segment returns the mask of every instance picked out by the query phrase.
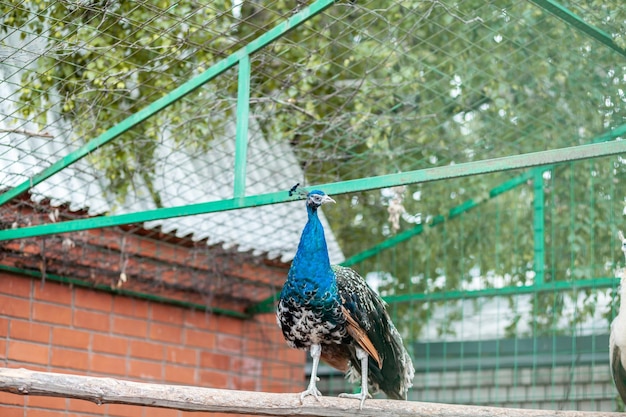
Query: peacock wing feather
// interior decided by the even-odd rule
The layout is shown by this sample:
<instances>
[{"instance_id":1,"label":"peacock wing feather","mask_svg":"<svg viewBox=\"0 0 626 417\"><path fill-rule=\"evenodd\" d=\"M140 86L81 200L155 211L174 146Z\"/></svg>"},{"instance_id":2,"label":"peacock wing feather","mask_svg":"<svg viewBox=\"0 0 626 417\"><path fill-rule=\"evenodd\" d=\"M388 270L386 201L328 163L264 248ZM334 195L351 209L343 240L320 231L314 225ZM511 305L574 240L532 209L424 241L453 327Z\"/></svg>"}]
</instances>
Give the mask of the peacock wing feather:
<instances>
[{"instance_id":1,"label":"peacock wing feather","mask_svg":"<svg viewBox=\"0 0 626 417\"><path fill-rule=\"evenodd\" d=\"M333 266L339 292L342 302L342 310L346 318L349 333L355 340L358 345L369 354L368 378L373 389L380 389L391 398L398 399L406 399L407 392L412 383L414 371L411 359L403 345L402 339L388 315L384 301L370 288L362 277L352 269L340 266ZM360 374L360 364L353 351L350 363L356 372Z\"/></svg>"},{"instance_id":2,"label":"peacock wing feather","mask_svg":"<svg viewBox=\"0 0 626 417\"><path fill-rule=\"evenodd\" d=\"M366 351L371 358L375 360L379 368L382 368L382 362L378 352L365 331L352 315L349 310L348 311L344 305L340 308L346 319L347 332L357 343L362 349Z\"/></svg>"}]
</instances>

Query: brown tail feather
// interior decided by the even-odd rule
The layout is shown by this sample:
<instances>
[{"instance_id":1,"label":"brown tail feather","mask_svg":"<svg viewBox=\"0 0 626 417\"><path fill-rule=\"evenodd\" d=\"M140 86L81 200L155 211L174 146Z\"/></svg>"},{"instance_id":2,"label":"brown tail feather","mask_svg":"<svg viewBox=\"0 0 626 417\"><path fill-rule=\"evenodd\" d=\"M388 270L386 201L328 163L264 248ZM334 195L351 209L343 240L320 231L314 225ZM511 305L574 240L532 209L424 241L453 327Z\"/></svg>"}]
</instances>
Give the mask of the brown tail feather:
<instances>
[{"instance_id":1,"label":"brown tail feather","mask_svg":"<svg viewBox=\"0 0 626 417\"><path fill-rule=\"evenodd\" d=\"M348 324L347 329L348 333L356 340L360 347L368 353L377 363L379 368L382 369L382 362L379 356L378 352L369 338L366 333L351 316L349 312L346 308L342 306L342 311L346 319Z\"/></svg>"}]
</instances>

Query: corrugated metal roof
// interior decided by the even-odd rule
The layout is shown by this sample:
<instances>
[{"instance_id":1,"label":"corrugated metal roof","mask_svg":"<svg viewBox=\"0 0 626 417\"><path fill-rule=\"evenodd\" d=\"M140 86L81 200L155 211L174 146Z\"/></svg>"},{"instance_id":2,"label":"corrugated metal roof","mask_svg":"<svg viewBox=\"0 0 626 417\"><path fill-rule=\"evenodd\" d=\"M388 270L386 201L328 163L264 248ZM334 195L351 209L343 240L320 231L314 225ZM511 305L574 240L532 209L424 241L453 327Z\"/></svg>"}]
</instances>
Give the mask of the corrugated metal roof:
<instances>
[{"instance_id":1,"label":"corrugated metal roof","mask_svg":"<svg viewBox=\"0 0 626 417\"><path fill-rule=\"evenodd\" d=\"M302 201L284 204L148 222L143 225L148 229L161 228L163 232L184 236L191 235L194 240L207 240L208 245L219 244L287 261L294 256L301 231L306 221L306 213ZM25 133L39 131L38 126L19 112L18 94L21 87L21 71L25 70L23 63L12 62L20 57L7 57L0 65L0 189L16 186L79 147L70 122L62 118L54 108L48 111L48 123L42 136ZM211 141L210 150L201 152L185 147L184 141L176 141L165 132L156 150L156 163L150 175L163 207L170 207L233 198L235 120L225 120L223 137ZM157 208L143 180L136 177L133 187L122 203L108 192L106 178L87 159L83 159L31 189L31 198L36 203L48 198L53 206L67 204L71 211L86 210L91 215L131 213ZM247 175L247 194L251 195L290 189L297 182L303 182L304 175L296 158L289 145L284 143L271 143L263 137L260 128L251 116L250 121ZM331 261L337 263L343 260L343 254L323 214L321 219L326 231ZM9 37L4 42L22 42L20 49L22 54L40 54L44 44L36 41L25 42Z\"/></svg>"}]
</instances>

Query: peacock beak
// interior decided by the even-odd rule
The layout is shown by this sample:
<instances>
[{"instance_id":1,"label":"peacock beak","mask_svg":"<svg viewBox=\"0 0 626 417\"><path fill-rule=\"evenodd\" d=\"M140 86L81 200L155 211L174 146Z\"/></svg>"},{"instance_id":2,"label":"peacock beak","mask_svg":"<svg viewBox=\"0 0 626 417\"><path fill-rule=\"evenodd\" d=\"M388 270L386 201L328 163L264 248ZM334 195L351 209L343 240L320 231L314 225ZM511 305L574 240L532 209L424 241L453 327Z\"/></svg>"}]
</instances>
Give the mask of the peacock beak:
<instances>
[{"instance_id":1,"label":"peacock beak","mask_svg":"<svg viewBox=\"0 0 626 417\"><path fill-rule=\"evenodd\" d=\"M331 203L336 203L336 201L329 196L327 195L325 195L323 201L322 199L322 204Z\"/></svg>"}]
</instances>

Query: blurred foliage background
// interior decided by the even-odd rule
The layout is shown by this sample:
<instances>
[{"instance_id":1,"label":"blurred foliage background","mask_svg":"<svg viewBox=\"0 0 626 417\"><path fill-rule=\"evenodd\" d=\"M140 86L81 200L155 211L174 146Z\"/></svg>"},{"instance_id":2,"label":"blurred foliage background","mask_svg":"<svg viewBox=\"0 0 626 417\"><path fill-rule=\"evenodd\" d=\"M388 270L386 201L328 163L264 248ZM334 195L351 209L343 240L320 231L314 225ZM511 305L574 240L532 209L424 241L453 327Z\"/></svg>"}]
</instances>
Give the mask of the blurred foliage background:
<instances>
[{"instance_id":1,"label":"blurred foliage background","mask_svg":"<svg viewBox=\"0 0 626 417\"><path fill-rule=\"evenodd\" d=\"M338 3L252 56L251 117L270 145L287 144L304 170L306 184L344 181L586 144L604 140L602 135L625 124L626 76L626 7L621 1L563 0L560 4L607 35L608 46L551 14L540 2L496 0L359 1ZM616 241L617 229L623 228L625 167L623 157L609 157L548 167L509 190L490 199L490 191L524 172L505 172L350 194L336 199L338 204L326 213L347 258L421 224L423 232L354 265L386 297L531 285L536 277L536 218L543 218L544 282L587 280L610 277L623 260ZM19 102L19 112L9 115L18 130L20 122L36 120L42 133L53 123L50 111L71 122L70 134L76 144L85 143L235 51L309 4L305 1L218 0L207 2L185 1L48 1L0 2L1 21L0 58L19 75L19 93L9 99ZM201 152L229 133L223 121L235 116L237 73L230 70L87 157L100 170L109 194L123 202L140 178L152 191L146 198L160 206L164 197L153 187L155 166L163 156L154 151L165 136L174 138L177 146ZM532 315L511 314L499 336L538 332L574 333L595 316L612 317L614 308L606 301L614 287L580 291L540 292L529 298ZM451 322L462 318L462 304L418 299L391 304L404 335L417 340L435 305L445 305L449 314L436 331L441 337L458 335ZM450 210L471 200L477 207L450 218ZM535 206L538 180L544 204ZM576 314L566 315L567 305L581 305ZM516 298L508 297L508 308L516 312ZM399 218L389 218L390 207Z\"/></svg>"}]
</instances>

